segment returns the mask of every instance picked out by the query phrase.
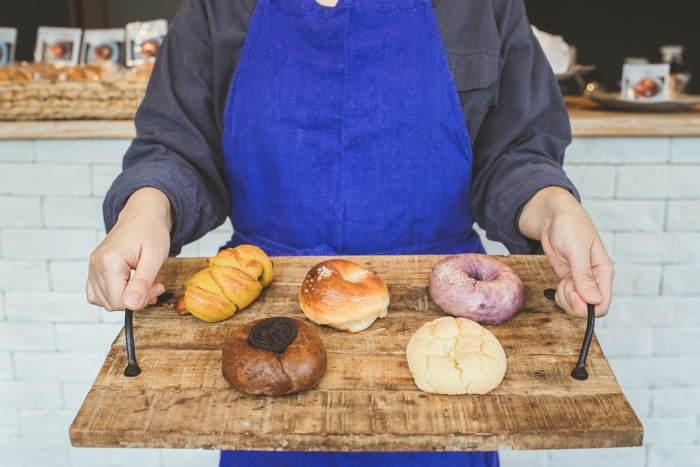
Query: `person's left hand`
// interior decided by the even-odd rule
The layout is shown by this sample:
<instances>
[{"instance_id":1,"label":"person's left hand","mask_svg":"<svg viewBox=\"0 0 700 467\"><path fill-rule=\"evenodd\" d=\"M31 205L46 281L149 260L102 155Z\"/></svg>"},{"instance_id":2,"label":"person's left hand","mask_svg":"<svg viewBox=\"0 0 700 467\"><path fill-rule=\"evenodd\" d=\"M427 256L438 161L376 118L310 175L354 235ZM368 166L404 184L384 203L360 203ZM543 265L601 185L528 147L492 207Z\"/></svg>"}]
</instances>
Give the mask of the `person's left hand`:
<instances>
[{"instance_id":1,"label":"person's left hand","mask_svg":"<svg viewBox=\"0 0 700 467\"><path fill-rule=\"evenodd\" d=\"M557 187L548 187L536 193L524 207L519 224L521 233L529 238L540 240L545 254L560 279L555 297L556 301L570 316L587 317L587 303L595 305L596 317L606 316L611 303L614 268L600 237L593 223L585 210L568 191Z\"/></svg>"}]
</instances>

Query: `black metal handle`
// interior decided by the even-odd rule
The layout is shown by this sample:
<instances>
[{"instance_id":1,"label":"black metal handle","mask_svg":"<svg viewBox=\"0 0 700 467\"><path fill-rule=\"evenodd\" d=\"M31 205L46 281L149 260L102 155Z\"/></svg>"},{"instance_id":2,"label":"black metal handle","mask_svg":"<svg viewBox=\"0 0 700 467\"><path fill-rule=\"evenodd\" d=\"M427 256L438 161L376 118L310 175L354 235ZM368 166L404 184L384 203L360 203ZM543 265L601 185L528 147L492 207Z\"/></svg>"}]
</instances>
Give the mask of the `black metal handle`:
<instances>
[{"instance_id":1,"label":"black metal handle","mask_svg":"<svg viewBox=\"0 0 700 467\"><path fill-rule=\"evenodd\" d=\"M578 361L576 366L570 375L575 379L583 381L588 379L588 374L585 368L585 364L594 331L595 317L595 306L588 303L588 309L587 326ZM555 300L556 289L547 289L543 291L545 297L550 300Z\"/></svg>"},{"instance_id":2,"label":"black metal handle","mask_svg":"<svg viewBox=\"0 0 700 467\"><path fill-rule=\"evenodd\" d=\"M582 381L588 379L588 374L585 368L585 365L594 330L595 316L595 308L593 304L588 304L588 311L587 326L578 361L576 366L572 372L571 375L574 379Z\"/></svg>"},{"instance_id":3,"label":"black metal handle","mask_svg":"<svg viewBox=\"0 0 700 467\"><path fill-rule=\"evenodd\" d=\"M128 364L123 374L127 377L136 377L142 372L136 361L133 328L133 312L129 309L125 309L125 335Z\"/></svg>"}]
</instances>

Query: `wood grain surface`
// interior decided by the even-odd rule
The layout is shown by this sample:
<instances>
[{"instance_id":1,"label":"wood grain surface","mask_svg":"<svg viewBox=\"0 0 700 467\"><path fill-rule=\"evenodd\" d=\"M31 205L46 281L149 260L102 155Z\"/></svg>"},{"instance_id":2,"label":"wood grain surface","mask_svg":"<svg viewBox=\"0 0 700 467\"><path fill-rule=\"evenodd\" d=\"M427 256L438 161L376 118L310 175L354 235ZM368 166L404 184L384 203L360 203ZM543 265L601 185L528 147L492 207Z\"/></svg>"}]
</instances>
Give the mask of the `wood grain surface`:
<instances>
[{"instance_id":1,"label":"wood grain surface","mask_svg":"<svg viewBox=\"0 0 700 467\"><path fill-rule=\"evenodd\" d=\"M684 112L666 113L621 112L603 109L600 105L583 96L564 96L568 112L573 136L700 136L700 105ZM0 139L38 139L117 138L132 139L136 135L133 120L86 120L66 121L56 120L54 121L0 121Z\"/></svg>"},{"instance_id":2,"label":"wood grain surface","mask_svg":"<svg viewBox=\"0 0 700 467\"><path fill-rule=\"evenodd\" d=\"M499 258L516 269L526 287L525 309L504 324L487 326L501 342L507 355L507 370L503 382L491 393L481 396L452 396L423 393L415 386L404 353L408 340L423 323L446 315L431 301L427 285L430 271L441 255L346 257L377 273L388 284L391 300L388 317L355 335L312 324L328 351L328 371L317 387L304 393L274 398L246 396L231 388L221 375L221 346L231 332L246 321L269 316L294 316L306 320L298 304L298 290L308 270L325 257L274 257L275 280L253 304L226 321L213 324L177 315L172 306L190 275L207 265L204 258L168 259L158 278L176 298L134 314L135 354L143 373L134 379L122 376L127 361L123 331L117 337L105 362L69 431L74 446L114 447L345 451L375 450L380 451L538 449L613 447L642 445L643 428L619 386L597 340L592 344L587 364L590 379L578 382L569 375L577 361L586 322L570 318L543 294L544 289L555 287L558 279L543 256L508 256Z\"/></svg>"},{"instance_id":3,"label":"wood grain surface","mask_svg":"<svg viewBox=\"0 0 700 467\"><path fill-rule=\"evenodd\" d=\"M30 139L44 140L49 139L133 139L136 135L133 119L127 120L57 120L35 121L0 121L0 140L11 139L15 140Z\"/></svg>"},{"instance_id":4,"label":"wood grain surface","mask_svg":"<svg viewBox=\"0 0 700 467\"><path fill-rule=\"evenodd\" d=\"M599 104L583 96L565 96L565 101L569 115L572 132L575 137L590 136L636 136L640 137L687 136L700 136L700 104L686 111L665 113L657 112L629 112L605 109Z\"/></svg>"}]
</instances>

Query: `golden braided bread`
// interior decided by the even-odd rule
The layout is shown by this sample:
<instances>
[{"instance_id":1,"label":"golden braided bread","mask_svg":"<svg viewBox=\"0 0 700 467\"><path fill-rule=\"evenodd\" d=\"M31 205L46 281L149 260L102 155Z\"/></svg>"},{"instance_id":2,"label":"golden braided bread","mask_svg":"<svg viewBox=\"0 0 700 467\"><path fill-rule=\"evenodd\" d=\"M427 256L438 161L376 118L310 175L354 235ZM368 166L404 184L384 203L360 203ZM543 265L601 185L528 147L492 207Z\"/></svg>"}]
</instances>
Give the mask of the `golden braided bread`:
<instances>
[{"instance_id":1,"label":"golden braided bread","mask_svg":"<svg viewBox=\"0 0 700 467\"><path fill-rule=\"evenodd\" d=\"M273 263L261 248L245 244L223 250L214 257L208 259L208 267L194 274L185 284L184 296L177 301L176 309L179 314L185 314L190 313L201 320L209 322L218 322L231 317L235 312L248 306L259 296L262 291L273 279Z\"/></svg>"}]
</instances>

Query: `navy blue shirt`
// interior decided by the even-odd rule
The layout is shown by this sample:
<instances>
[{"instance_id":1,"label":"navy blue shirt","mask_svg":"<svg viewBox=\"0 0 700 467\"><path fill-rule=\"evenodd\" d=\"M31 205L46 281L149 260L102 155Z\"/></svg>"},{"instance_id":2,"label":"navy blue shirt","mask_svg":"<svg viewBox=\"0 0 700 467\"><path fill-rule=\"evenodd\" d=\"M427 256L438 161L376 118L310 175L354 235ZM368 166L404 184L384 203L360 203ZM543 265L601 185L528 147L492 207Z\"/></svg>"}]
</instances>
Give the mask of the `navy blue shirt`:
<instances>
[{"instance_id":1,"label":"navy blue shirt","mask_svg":"<svg viewBox=\"0 0 700 467\"><path fill-rule=\"evenodd\" d=\"M432 0L446 54L459 96L472 145L474 156L470 202L475 219L490 239L501 242L514 254L531 253L538 245L520 235L517 225L522 206L539 190L548 186L564 187L578 198L577 192L562 170L564 152L571 139L569 120L558 85L546 59L529 26L522 0ZM113 227L129 196L141 187L155 187L168 195L174 215L170 255L177 255L184 244L194 241L224 222L229 212L229 199L224 179L224 157L221 144L224 109L233 75L244 43L248 23L255 6L255 0L184 0L160 50L146 94L135 118L137 135L124 158L123 169L108 192L103 207L107 231Z\"/></svg>"}]
</instances>

